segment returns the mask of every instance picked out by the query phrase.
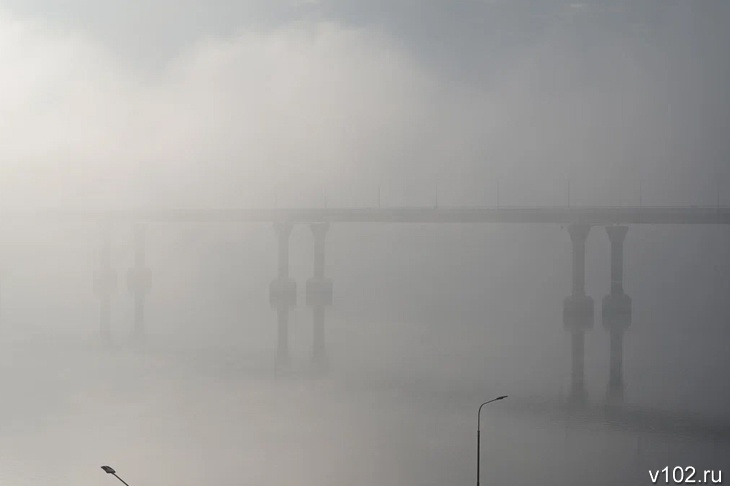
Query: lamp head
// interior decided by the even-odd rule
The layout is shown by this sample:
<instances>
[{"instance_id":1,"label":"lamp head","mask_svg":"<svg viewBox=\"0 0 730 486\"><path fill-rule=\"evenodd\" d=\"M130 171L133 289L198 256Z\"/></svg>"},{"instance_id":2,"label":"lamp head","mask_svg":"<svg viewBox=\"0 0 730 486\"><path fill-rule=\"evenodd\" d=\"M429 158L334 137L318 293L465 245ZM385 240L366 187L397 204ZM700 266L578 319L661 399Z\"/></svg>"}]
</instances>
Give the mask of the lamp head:
<instances>
[{"instance_id":1,"label":"lamp head","mask_svg":"<svg viewBox=\"0 0 730 486\"><path fill-rule=\"evenodd\" d=\"M501 396L495 399L496 400L501 400L506 398L509 396Z\"/></svg>"},{"instance_id":2,"label":"lamp head","mask_svg":"<svg viewBox=\"0 0 730 486\"><path fill-rule=\"evenodd\" d=\"M105 471L108 474L115 474L115 470L112 467L108 466L104 465L106 466L101 466L101 469Z\"/></svg>"}]
</instances>

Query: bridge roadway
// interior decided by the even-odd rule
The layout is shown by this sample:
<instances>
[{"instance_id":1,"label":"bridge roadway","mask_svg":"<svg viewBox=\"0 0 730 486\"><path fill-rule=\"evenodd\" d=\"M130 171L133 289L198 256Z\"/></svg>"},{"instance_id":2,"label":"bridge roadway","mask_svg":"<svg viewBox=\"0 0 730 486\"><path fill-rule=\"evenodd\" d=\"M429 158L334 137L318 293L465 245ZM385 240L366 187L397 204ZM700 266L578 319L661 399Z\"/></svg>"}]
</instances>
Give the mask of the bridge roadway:
<instances>
[{"instance_id":1,"label":"bridge roadway","mask_svg":"<svg viewBox=\"0 0 730 486\"><path fill-rule=\"evenodd\" d=\"M371 208L296 208L186 209L128 209L106 210L44 210L0 211L0 218L61 221L155 222L166 223L221 223L285 221L295 223L327 222L334 223L538 223L602 225L627 224L730 224L730 207L633 207L583 206L561 207L502 207L393 207Z\"/></svg>"}]
</instances>

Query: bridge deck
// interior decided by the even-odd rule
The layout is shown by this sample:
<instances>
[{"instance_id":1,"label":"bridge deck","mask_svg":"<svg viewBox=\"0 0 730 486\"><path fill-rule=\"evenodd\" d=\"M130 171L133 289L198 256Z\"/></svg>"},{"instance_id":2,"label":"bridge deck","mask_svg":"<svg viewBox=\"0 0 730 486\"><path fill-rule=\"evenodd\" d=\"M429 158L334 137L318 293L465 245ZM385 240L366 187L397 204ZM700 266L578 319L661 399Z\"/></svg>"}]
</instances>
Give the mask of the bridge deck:
<instances>
[{"instance_id":1,"label":"bridge deck","mask_svg":"<svg viewBox=\"0 0 730 486\"><path fill-rule=\"evenodd\" d=\"M730 224L730 208L726 207L437 207L391 207L387 208L333 208L203 209L128 209L95 211L89 210L60 210L6 211L0 212L0 218L61 221L91 221L108 220L114 222L148 222L181 223L186 222L217 223L289 221L295 223L322 222L353 223L543 223L562 224L581 223L595 225L628 224Z\"/></svg>"}]
</instances>

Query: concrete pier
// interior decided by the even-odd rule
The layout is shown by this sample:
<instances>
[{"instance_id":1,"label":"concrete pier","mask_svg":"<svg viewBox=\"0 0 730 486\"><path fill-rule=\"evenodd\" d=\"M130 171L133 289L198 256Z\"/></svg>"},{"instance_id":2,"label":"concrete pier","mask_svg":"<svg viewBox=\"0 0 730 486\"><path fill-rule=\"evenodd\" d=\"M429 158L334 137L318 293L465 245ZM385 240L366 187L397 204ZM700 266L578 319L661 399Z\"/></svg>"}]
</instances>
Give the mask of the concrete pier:
<instances>
[{"instance_id":1,"label":"concrete pier","mask_svg":"<svg viewBox=\"0 0 730 486\"><path fill-rule=\"evenodd\" d=\"M332 295L333 288L332 281L324 276L325 254L325 239L329 227L329 223L314 223L310 225L314 241L314 260L313 277L308 280L306 288L306 303L313 308L313 341L312 364L316 372L324 372L328 365L325 343L325 307L332 305Z\"/></svg>"},{"instance_id":2,"label":"concrete pier","mask_svg":"<svg viewBox=\"0 0 730 486\"><path fill-rule=\"evenodd\" d=\"M569 400L572 404L581 405L586 403L587 397L584 381L585 332L592 327L594 318L594 304L592 298L585 294L585 270L586 240L591 226L583 224L571 224L568 229L572 244L572 294L564 300L563 314L565 327L571 334L571 386Z\"/></svg>"},{"instance_id":3,"label":"concrete pier","mask_svg":"<svg viewBox=\"0 0 730 486\"><path fill-rule=\"evenodd\" d=\"M632 302L629 296L625 294L623 286L623 245L629 226L607 226L606 230L611 244L611 289L610 294L604 297L602 304L602 322L605 329L610 333L610 354L609 377L606 398L607 404L619 404L623 403L625 389L623 377L623 344L624 332L631 326L632 316Z\"/></svg>"},{"instance_id":4,"label":"concrete pier","mask_svg":"<svg viewBox=\"0 0 730 486\"><path fill-rule=\"evenodd\" d=\"M144 341L145 329L144 317L146 296L150 289L151 285L151 271L146 267L145 242L146 227L141 224L136 224L133 229L134 233L134 265L129 271L127 277L128 290L132 294L134 301L134 316L133 339L138 344Z\"/></svg>"},{"instance_id":5,"label":"concrete pier","mask_svg":"<svg viewBox=\"0 0 730 486\"><path fill-rule=\"evenodd\" d=\"M277 312L278 333L277 344L276 365L278 369L287 369L290 365L288 327L289 310L296 306L296 282L289 277L289 239L293 225L285 222L273 223L278 242L278 276L270 283L270 304Z\"/></svg>"}]
</instances>

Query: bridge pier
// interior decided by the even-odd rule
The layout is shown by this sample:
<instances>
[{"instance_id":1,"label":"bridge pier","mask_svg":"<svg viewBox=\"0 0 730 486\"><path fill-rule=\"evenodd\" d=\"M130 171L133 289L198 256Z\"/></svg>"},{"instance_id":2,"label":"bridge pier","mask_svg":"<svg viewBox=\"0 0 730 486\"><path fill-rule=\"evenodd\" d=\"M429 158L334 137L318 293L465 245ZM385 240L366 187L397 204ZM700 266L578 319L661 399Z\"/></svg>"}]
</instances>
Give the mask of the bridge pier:
<instances>
[{"instance_id":1,"label":"bridge pier","mask_svg":"<svg viewBox=\"0 0 730 486\"><path fill-rule=\"evenodd\" d=\"M623 341L624 333L630 326L632 319L632 302L629 296L625 294L623 287L623 245L629 226L607 226L606 230L611 244L611 293L603 298L602 307L602 323L609 333L610 337L610 363L606 402L610 404L622 404L624 396L623 365Z\"/></svg>"},{"instance_id":2,"label":"bridge pier","mask_svg":"<svg viewBox=\"0 0 730 486\"><path fill-rule=\"evenodd\" d=\"M116 273L111 266L111 226L107 223L103 223L101 227L99 261L100 265L94 276L94 290L96 295L100 301L100 334L103 344L111 344L111 332L110 328L111 312L111 299L117 287L117 277Z\"/></svg>"},{"instance_id":3,"label":"bridge pier","mask_svg":"<svg viewBox=\"0 0 730 486\"><path fill-rule=\"evenodd\" d=\"M592 327L594 318L594 307L592 298L585 294L585 268L586 240L591 227L585 224L571 224L568 229L572 244L572 294L564 300L563 313L564 326L571 334L571 387L569 399L570 404L583 405L587 400L587 396L584 381L585 332Z\"/></svg>"},{"instance_id":4,"label":"bridge pier","mask_svg":"<svg viewBox=\"0 0 730 486\"><path fill-rule=\"evenodd\" d=\"M289 239L293 225L287 222L274 223L274 228L278 241L278 276L270 284L270 305L277 310L278 332L277 344L276 365L277 369L285 369L290 366L288 328L289 309L296 307L296 282L289 277Z\"/></svg>"},{"instance_id":5,"label":"bridge pier","mask_svg":"<svg viewBox=\"0 0 730 486\"><path fill-rule=\"evenodd\" d=\"M141 224L136 224L133 229L134 233L134 244L135 250L134 265L129 271L127 275L127 280L128 288L134 299L134 317L133 340L139 344L143 342L145 331L144 321L145 299L151 285L151 272L146 266L145 249L145 226Z\"/></svg>"},{"instance_id":6,"label":"bridge pier","mask_svg":"<svg viewBox=\"0 0 730 486\"><path fill-rule=\"evenodd\" d=\"M312 364L315 372L324 372L328 365L325 344L325 307L332 305L332 281L324 276L325 252L325 238L329 227L329 223L312 223L311 228L314 240L314 262L313 277L308 280L306 288L306 303L313 308L313 343Z\"/></svg>"}]
</instances>

